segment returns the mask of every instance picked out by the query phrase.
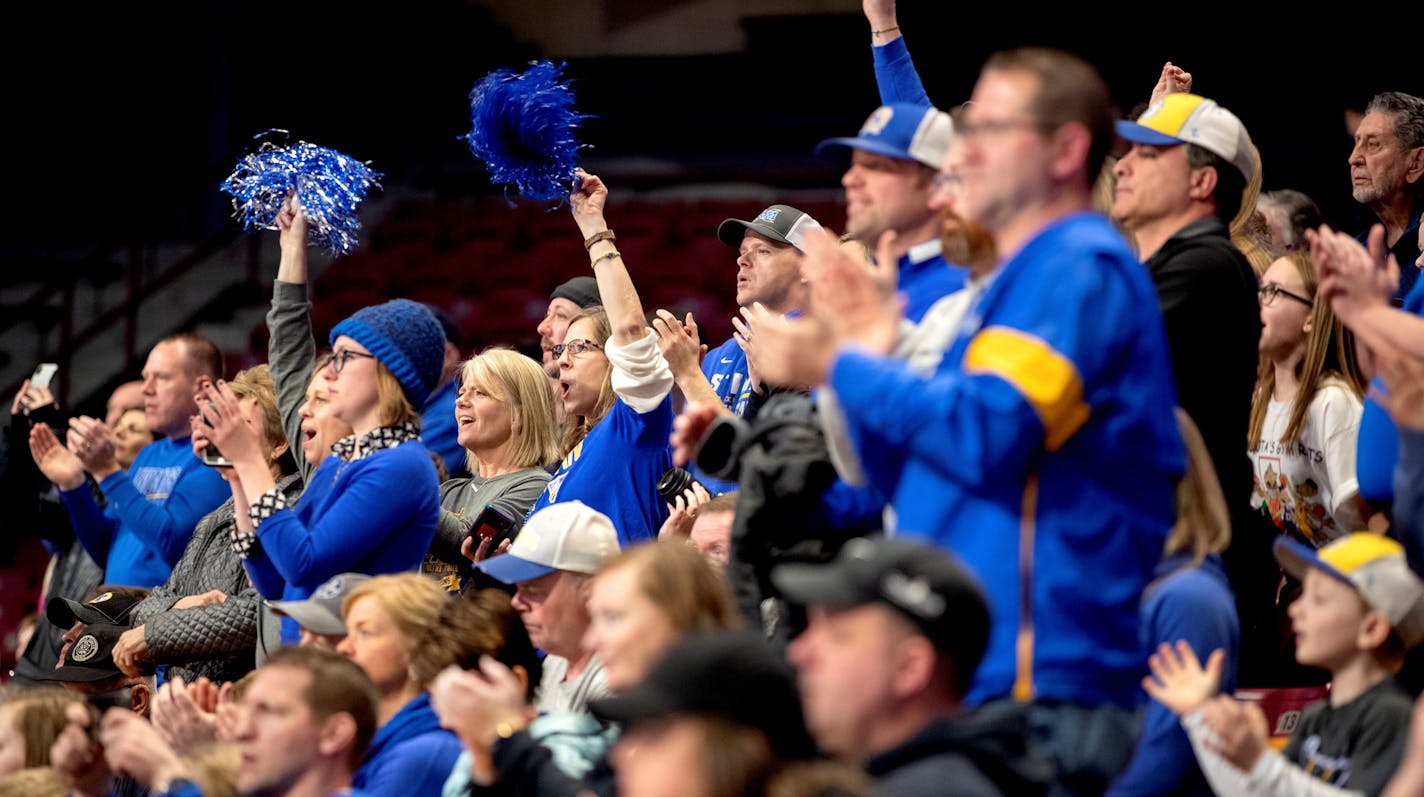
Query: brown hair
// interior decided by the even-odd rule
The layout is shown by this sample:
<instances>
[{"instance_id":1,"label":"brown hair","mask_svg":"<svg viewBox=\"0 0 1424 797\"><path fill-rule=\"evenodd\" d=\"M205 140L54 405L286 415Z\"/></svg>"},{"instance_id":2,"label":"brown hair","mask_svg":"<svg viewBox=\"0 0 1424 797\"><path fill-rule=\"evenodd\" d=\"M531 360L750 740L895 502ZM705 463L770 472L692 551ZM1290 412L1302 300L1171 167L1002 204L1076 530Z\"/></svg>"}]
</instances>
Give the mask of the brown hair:
<instances>
[{"instance_id":1,"label":"brown hair","mask_svg":"<svg viewBox=\"0 0 1424 797\"><path fill-rule=\"evenodd\" d=\"M612 408L617 397L613 390L611 378L612 370L610 365L606 371L593 412L586 416L573 416L565 418L565 426L560 446L563 456L567 457L589 432ZM593 328L591 341L602 348L611 336L611 325L602 305L595 305L583 310L571 320L569 326L582 320L589 320Z\"/></svg>"},{"instance_id":2,"label":"brown hair","mask_svg":"<svg viewBox=\"0 0 1424 797\"><path fill-rule=\"evenodd\" d=\"M441 614L450 601L449 593L431 578L415 573L401 573L377 576L357 586L343 600L342 609L343 619L358 599L368 596L373 597L388 614L400 633L402 649L412 661L421 642L440 621ZM421 690L428 684L427 680L415 679Z\"/></svg>"},{"instance_id":3,"label":"brown hair","mask_svg":"<svg viewBox=\"0 0 1424 797\"><path fill-rule=\"evenodd\" d=\"M604 561L598 570L600 575L625 567L636 569L639 590L662 611L674 629L681 634L709 630L739 628L741 619L735 607L725 575L711 568L697 551L680 541L668 540L641 544L628 548Z\"/></svg>"},{"instance_id":4,"label":"brown hair","mask_svg":"<svg viewBox=\"0 0 1424 797\"><path fill-rule=\"evenodd\" d=\"M512 606L510 595L498 589L483 589L446 602L435 625L429 628L411 653L410 666L416 681L423 686L429 684L441 670L452 665L468 670L476 669L481 657L487 655L513 669L522 667L527 678L526 699L532 700L542 673L541 663L521 619Z\"/></svg>"},{"instance_id":5,"label":"brown hair","mask_svg":"<svg viewBox=\"0 0 1424 797\"><path fill-rule=\"evenodd\" d=\"M1176 491L1177 505L1176 522L1169 532L1164 548L1164 554L1168 555L1190 549L1195 563L1201 563L1208 555L1220 553L1229 546L1231 539L1231 525L1224 495L1207 448L1198 428L1185 411L1178 407L1175 411L1178 425L1187 449L1187 471L1179 482Z\"/></svg>"},{"instance_id":6,"label":"brown hair","mask_svg":"<svg viewBox=\"0 0 1424 797\"><path fill-rule=\"evenodd\" d=\"M699 513L703 515L730 512L735 512L739 495L739 491L732 491L714 496L700 508Z\"/></svg>"},{"instance_id":7,"label":"brown hair","mask_svg":"<svg viewBox=\"0 0 1424 797\"><path fill-rule=\"evenodd\" d=\"M24 767L46 767L50 765L50 748L68 723L66 712L69 705L84 702L81 695L59 688L40 688L31 690L21 691L6 696L3 705L11 710L10 720L16 731L24 740Z\"/></svg>"},{"instance_id":8,"label":"brown hair","mask_svg":"<svg viewBox=\"0 0 1424 797\"><path fill-rule=\"evenodd\" d=\"M291 646L278 649L268 659L263 668L283 667L305 671L310 678L300 697L316 719L324 720L341 712L352 716L356 726L356 734L347 758L352 771L359 767L377 727L377 690L370 678L358 665L339 653L311 646Z\"/></svg>"},{"instance_id":9,"label":"brown hair","mask_svg":"<svg viewBox=\"0 0 1424 797\"><path fill-rule=\"evenodd\" d=\"M47 766L29 767L0 778L0 797L63 797L70 793L67 787L60 781L58 773L51 767Z\"/></svg>"},{"instance_id":10,"label":"brown hair","mask_svg":"<svg viewBox=\"0 0 1424 797\"><path fill-rule=\"evenodd\" d=\"M1328 301L1319 301L1317 294L1319 281L1313 259L1308 251L1293 251L1281 256L1295 266L1312 301L1311 329L1306 337L1304 354L1294 367L1299 387L1293 399L1287 426L1280 442L1286 444L1296 442L1305 423L1311 401L1324 382L1333 377L1344 381L1349 390L1357 397L1363 398L1366 381L1361 373L1355 354L1354 336L1335 316ZM1248 436L1248 450L1258 447L1268 407L1274 393L1275 382L1274 365L1264 354L1260 359L1256 389L1253 397Z\"/></svg>"},{"instance_id":11,"label":"brown hair","mask_svg":"<svg viewBox=\"0 0 1424 797\"><path fill-rule=\"evenodd\" d=\"M413 424L419 430L421 419L420 413L412 404L399 381L385 364L376 359L376 380L379 414L378 422L383 426L396 426L407 423Z\"/></svg>"},{"instance_id":12,"label":"brown hair","mask_svg":"<svg viewBox=\"0 0 1424 797\"><path fill-rule=\"evenodd\" d=\"M1024 47L994 53L987 59L983 71L1025 72L1037 79L1037 89L1027 104L1027 109L1044 131L1052 131L1069 124L1082 124L1090 135L1090 144L1084 166L1085 187L1092 187L1115 140L1114 126L1114 110L1109 89L1096 69L1082 58L1060 50L1038 47Z\"/></svg>"},{"instance_id":13,"label":"brown hair","mask_svg":"<svg viewBox=\"0 0 1424 797\"><path fill-rule=\"evenodd\" d=\"M223 355L217 345L207 338L189 330L164 337L160 342L171 342L179 345L186 358L189 375L194 378L205 375L214 381L222 378L224 374Z\"/></svg>"}]
</instances>

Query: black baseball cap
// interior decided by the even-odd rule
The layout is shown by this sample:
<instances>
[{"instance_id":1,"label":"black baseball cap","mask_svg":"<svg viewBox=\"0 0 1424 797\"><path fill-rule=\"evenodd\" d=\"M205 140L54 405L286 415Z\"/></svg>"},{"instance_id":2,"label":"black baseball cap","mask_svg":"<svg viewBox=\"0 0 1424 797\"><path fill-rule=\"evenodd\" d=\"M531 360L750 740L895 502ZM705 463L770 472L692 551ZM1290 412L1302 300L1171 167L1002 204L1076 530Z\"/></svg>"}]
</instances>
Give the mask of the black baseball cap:
<instances>
[{"instance_id":1,"label":"black baseball cap","mask_svg":"<svg viewBox=\"0 0 1424 797\"><path fill-rule=\"evenodd\" d=\"M880 601L911 620L938 649L950 656L959 670L971 674L983 656L988 641L990 622L988 605L977 580L946 551L935 546L903 538L857 538L845 544L833 562L822 564L787 564L776 567L770 575L773 583L787 599L795 603L847 609Z\"/></svg>"},{"instance_id":2,"label":"black baseball cap","mask_svg":"<svg viewBox=\"0 0 1424 797\"><path fill-rule=\"evenodd\" d=\"M106 591L82 602L58 596L48 599L45 609L46 618L57 628L68 629L77 621L87 624L103 623L127 626L132 609L143 599L144 594L135 594L129 591L113 592Z\"/></svg>"},{"instance_id":3,"label":"black baseball cap","mask_svg":"<svg viewBox=\"0 0 1424 797\"><path fill-rule=\"evenodd\" d=\"M563 298L570 301L584 309L601 304L601 299L595 277L584 275L573 278L559 285L551 292L550 299Z\"/></svg>"},{"instance_id":4,"label":"black baseball cap","mask_svg":"<svg viewBox=\"0 0 1424 797\"><path fill-rule=\"evenodd\" d=\"M717 717L764 732L776 753L784 759L797 760L813 757L816 748L805 726L794 671L765 641L747 632L717 631L689 635L669 649L639 684L617 695L589 701L591 712L605 720L633 725L678 714L690 714Z\"/></svg>"},{"instance_id":5,"label":"black baseball cap","mask_svg":"<svg viewBox=\"0 0 1424 797\"><path fill-rule=\"evenodd\" d=\"M56 669L43 672L34 676L38 681L66 683L91 683L107 680L124 675L113 660L113 650L121 635L130 628L126 625L119 625L107 623L90 623L68 651L63 665Z\"/></svg>"},{"instance_id":6,"label":"black baseball cap","mask_svg":"<svg viewBox=\"0 0 1424 797\"><path fill-rule=\"evenodd\" d=\"M733 248L740 248L746 231L750 230L778 242L791 245L804 252L804 236L810 230L821 229L821 225L807 213L788 205L776 204L765 209L752 220L726 219L718 226L717 235L722 242Z\"/></svg>"}]
</instances>

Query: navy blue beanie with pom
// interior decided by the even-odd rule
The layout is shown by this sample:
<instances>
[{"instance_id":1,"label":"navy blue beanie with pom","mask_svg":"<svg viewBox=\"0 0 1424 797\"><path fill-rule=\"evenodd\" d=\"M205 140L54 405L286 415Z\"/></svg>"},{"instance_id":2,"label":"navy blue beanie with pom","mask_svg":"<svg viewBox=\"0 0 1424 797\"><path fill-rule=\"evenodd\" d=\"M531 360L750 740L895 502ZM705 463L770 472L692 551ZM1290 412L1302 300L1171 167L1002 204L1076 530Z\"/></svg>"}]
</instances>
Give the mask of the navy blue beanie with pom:
<instances>
[{"instance_id":1,"label":"navy blue beanie with pom","mask_svg":"<svg viewBox=\"0 0 1424 797\"><path fill-rule=\"evenodd\" d=\"M348 336L364 347L392 372L401 385L406 396L417 411L422 409L442 374L446 338L441 324L425 305L406 299L395 299L382 304L363 308L338 324L330 331L329 342L333 344L340 335Z\"/></svg>"}]
</instances>

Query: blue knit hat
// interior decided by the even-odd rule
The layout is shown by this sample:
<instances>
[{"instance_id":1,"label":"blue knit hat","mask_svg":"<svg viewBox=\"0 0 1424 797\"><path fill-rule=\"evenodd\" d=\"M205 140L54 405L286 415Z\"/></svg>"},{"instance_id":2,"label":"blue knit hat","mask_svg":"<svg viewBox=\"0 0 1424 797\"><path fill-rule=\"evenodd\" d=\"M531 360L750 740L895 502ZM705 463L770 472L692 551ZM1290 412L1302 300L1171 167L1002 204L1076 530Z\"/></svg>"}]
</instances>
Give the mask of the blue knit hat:
<instances>
[{"instance_id":1,"label":"blue knit hat","mask_svg":"<svg viewBox=\"0 0 1424 797\"><path fill-rule=\"evenodd\" d=\"M340 335L348 336L364 347L392 372L401 385L406 396L417 410L423 407L442 374L446 339L441 325L432 312L422 304L406 299L395 299L384 303L363 308L338 324L330 331L329 342L333 344Z\"/></svg>"}]
</instances>

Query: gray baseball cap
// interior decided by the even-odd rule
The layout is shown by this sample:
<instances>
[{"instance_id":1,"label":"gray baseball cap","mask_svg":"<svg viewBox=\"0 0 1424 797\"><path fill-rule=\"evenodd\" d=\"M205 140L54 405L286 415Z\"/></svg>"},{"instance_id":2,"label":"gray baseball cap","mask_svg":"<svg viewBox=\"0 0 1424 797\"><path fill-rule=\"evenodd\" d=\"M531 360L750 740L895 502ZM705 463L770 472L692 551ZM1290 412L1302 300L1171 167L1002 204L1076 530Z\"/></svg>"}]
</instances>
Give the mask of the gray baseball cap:
<instances>
[{"instance_id":1,"label":"gray baseball cap","mask_svg":"<svg viewBox=\"0 0 1424 797\"><path fill-rule=\"evenodd\" d=\"M370 580L371 576L359 573L344 573L333 577L320 585L309 598L303 600L283 601L269 601L268 605L276 613L290 617L306 630L323 635L345 635L347 631L343 618L342 608L345 598L361 584Z\"/></svg>"}]
</instances>

